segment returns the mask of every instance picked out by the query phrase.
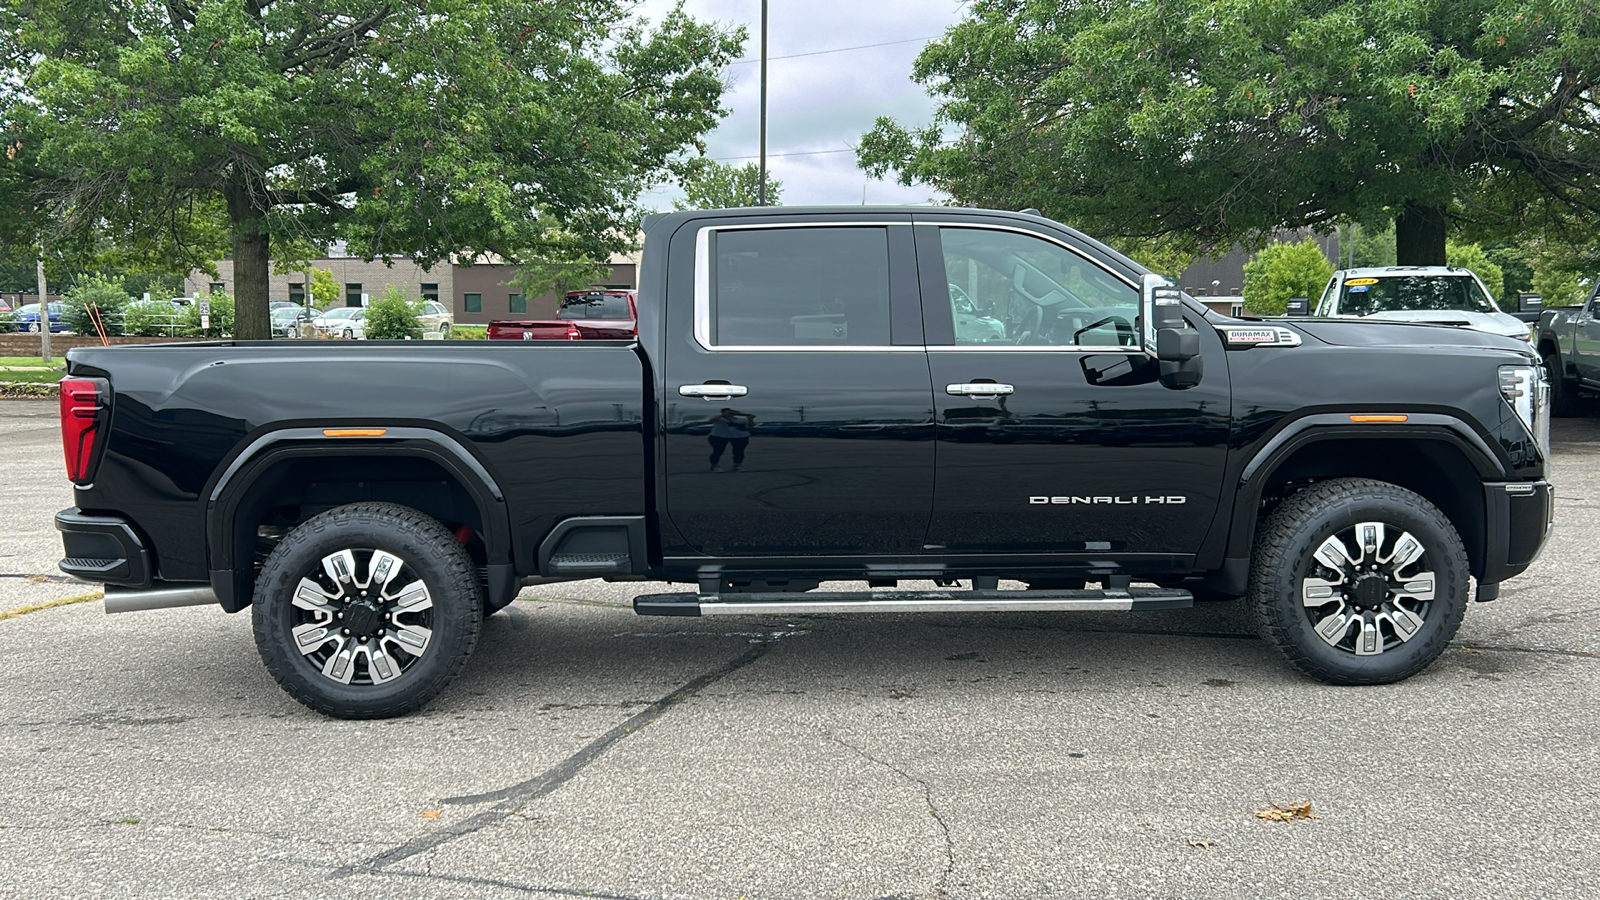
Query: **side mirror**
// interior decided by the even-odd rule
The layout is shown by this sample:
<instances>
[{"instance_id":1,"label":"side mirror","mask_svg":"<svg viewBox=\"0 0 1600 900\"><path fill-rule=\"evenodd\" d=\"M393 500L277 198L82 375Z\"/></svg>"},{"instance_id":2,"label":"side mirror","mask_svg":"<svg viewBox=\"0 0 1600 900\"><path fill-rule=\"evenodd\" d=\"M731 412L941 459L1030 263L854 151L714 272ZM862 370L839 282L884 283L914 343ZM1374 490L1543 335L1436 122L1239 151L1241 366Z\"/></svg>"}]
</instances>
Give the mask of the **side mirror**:
<instances>
[{"instance_id":1,"label":"side mirror","mask_svg":"<svg viewBox=\"0 0 1600 900\"><path fill-rule=\"evenodd\" d=\"M1180 390L1198 385L1202 374L1199 333L1187 327L1182 314L1181 291L1171 278L1151 273L1142 278L1141 314L1142 334L1145 348L1154 350L1159 367L1159 382L1168 388Z\"/></svg>"},{"instance_id":2,"label":"side mirror","mask_svg":"<svg viewBox=\"0 0 1600 900\"><path fill-rule=\"evenodd\" d=\"M1141 308L1140 313L1143 343L1148 348L1155 348L1157 344L1157 333L1163 328L1181 328L1185 325L1182 315L1181 292L1175 281L1170 277L1148 272L1141 280Z\"/></svg>"},{"instance_id":3,"label":"side mirror","mask_svg":"<svg viewBox=\"0 0 1600 900\"><path fill-rule=\"evenodd\" d=\"M1539 293L1518 293L1518 312L1534 312L1543 310L1542 297Z\"/></svg>"},{"instance_id":4,"label":"side mirror","mask_svg":"<svg viewBox=\"0 0 1600 900\"><path fill-rule=\"evenodd\" d=\"M1288 300L1287 303L1286 315L1291 316L1305 317L1311 315L1309 299L1304 297L1296 297Z\"/></svg>"}]
</instances>

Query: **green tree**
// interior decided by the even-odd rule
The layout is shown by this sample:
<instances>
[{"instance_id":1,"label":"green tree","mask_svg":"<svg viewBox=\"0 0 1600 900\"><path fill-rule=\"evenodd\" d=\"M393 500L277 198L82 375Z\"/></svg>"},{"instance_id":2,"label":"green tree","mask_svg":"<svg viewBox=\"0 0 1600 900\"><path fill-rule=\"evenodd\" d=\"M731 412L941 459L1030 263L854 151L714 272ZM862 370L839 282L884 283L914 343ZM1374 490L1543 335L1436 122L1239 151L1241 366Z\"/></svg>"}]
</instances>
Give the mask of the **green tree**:
<instances>
[{"instance_id":1,"label":"green tree","mask_svg":"<svg viewBox=\"0 0 1600 900\"><path fill-rule=\"evenodd\" d=\"M684 165L678 181L685 193L685 198L674 202L674 208L679 210L750 207L759 205L761 180L760 166L755 163L738 166L720 163L704 158L697 158ZM766 185L766 206L780 206L781 182L773 178L769 170Z\"/></svg>"},{"instance_id":2,"label":"green tree","mask_svg":"<svg viewBox=\"0 0 1600 900\"><path fill-rule=\"evenodd\" d=\"M313 268L310 277L310 282L307 288L311 298L312 305L319 310L327 309L338 301L342 290L341 286L334 278L330 270Z\"/></svg>"},{"instance_id":3,"label":"green tree","mask_svg":"<svg viewBox=\"0 0 1600 900\"><path fill-rule=\"evenodd\" d=\"M124 313L130 298L124 287L123 279L102 275L92 275L78 279L76 286L63 297L67 307L62 316L63 322L68 329L80 335L98 335L94 322L95 315L101 319L108 336L122 335Z\"/></svg>"},{"instance_id":4,"label":"green tree","mask_svg":"<svg viewBox=\"0 0 1600 900\"><path fill-rule=\"evenodd\" d=\"M884 118L863 139L858 161L869 172L942 188L964 204L1015 208L1026 205L1105 237L1175 234L1205 250L1260 244L1285 227L1329 228L1343 219L1377 227L1396 220L1398 264L1444 264L1446 234L1454 227L1480 239L1530 228L1580 234L1600 209L1600 18L1592 3L1573 0L1176 0L973 0L968 17L920 53L913 73L941 102L931 124L913 130Z\"/></svg>"},{"instance_id":5,"label":"green tree","mask_svg":"<svg viewBox=\"0 0 1600 900\"><path fill-rule=\"evenodd\" d=\"M740 54L744 32L696 22L676 8L653 29L633 21L628 0L430 0L331 4L309 0L176 0L112 3L95 0L30 0L0 8L0 135L0 208L17 211L0 236L49 233L50 247L70 255L102 236L168 262L199 266L216 250L201 239L226 221L242 338L268 337L268 276L274 238L301 247L340 238L364 258L407 255L425 266L449 257L492 254L517 263L553 229L577 236L597 260L628 243L641 212L636 199L722 116L723 66Z\"/></svg>"},{"instance_id":6,"label":"green tree","mask_svg":"<svg viewBox=\"0 0 1600 900\"><path fill-rule=\"evenodd\" d=\"M1256 315L1281 315L1286 311L1288 299L1305 296L1314 306L1335 269L1314 238L1309 237L1298 243L1278 243L1267 246L1245 265L1243 293L1246 307Z\"/></svg>"},{"instance_id":7,"label":"green tree","mask_svg":"<svg viewBox=\"0 0 1600 900\"><path fill-rule=\"evenodd\" d=\"M384 296L368 304L364 328L368 339L385 340L421 339L423 331L419 320L420 304L409 299L401 289L390 285Z\"/></svg>"},{"instance_id":8,"label":"green tree","mask_svg":"<svg viewBox=\"0 0 1600 900\"><path fill-rule=\"evenodd\" d=\"M1496 301L1509 311L1514 311L1516 307L1514 298L1508 303L1504 294L1504 273L1501 267L1490 260L1483 249L1478 245L1448 241L1447 246L1447 265L1470 269L1484 282Z\"/></svg>"}]
</instances>

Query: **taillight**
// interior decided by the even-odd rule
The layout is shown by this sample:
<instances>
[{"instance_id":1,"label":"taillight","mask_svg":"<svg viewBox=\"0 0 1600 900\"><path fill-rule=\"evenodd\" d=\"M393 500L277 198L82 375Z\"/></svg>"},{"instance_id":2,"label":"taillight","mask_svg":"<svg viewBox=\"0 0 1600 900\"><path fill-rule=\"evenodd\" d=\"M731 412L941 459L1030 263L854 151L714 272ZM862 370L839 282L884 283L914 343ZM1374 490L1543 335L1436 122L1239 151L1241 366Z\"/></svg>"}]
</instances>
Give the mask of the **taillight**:
<instances>
[{"instance_id":1,"label":"taillight","mask_svg":"<svg viewBox=\"0 0 1600 900\"><path fill-rule=\"evenodd\" d=\"M577 340L581 339L581 334L577 326L570 322L567 325L567 339L572 340Z\"/></svg>"},{"instance_id":2,"label":"taillight","mask_svg":"<svg viewBox=\"0 0 1600 900\"><path fill-rule=\"evenodd\" d=\"M67 379L60 381L60 418L67 473L70 480L78 484L88 480L100 424L102 379Z\"/></svg>"}]
</instances>

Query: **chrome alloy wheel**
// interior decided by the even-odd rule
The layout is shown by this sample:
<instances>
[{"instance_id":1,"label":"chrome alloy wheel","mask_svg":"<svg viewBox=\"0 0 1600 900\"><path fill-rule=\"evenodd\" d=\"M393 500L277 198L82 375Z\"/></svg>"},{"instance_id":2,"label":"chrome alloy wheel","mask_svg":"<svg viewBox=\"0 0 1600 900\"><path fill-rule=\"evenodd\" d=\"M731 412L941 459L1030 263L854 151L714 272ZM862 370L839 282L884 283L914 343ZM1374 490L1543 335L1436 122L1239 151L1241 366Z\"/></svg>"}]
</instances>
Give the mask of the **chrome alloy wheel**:
<instances>
[{"instance_id":1,"label":"chrome alloy wheel","mask_svg":"<svg viewBox=\"0 0 1600 900\"><path fill-rule=\"evenodd\" d=\"M300 580L292 598L292 638L294 645L326 678L342 684L380 685L401 677L426 654L433 635L433 599L426 584L397 556L384 550L346 549L327 555Z\"/></svg>"},{"instance_id":2,"label":"chrome alloy wheel","mask_svg":"<svg viewBox=\"0 0 1600 900\"><path fill-rule=\"evenodd\" d=\"M1327 538L1313 554L1312 573L1302 581L1301 595L1305 611L1317 635L1330 646L1361 656L1373 656L1398 647L1421 632L1435 597L1436 576L1427 563L1427 554L1423 544L1408 532L1386 526L1383 522L1360 522Z\"/></svg>"}]
</instances>

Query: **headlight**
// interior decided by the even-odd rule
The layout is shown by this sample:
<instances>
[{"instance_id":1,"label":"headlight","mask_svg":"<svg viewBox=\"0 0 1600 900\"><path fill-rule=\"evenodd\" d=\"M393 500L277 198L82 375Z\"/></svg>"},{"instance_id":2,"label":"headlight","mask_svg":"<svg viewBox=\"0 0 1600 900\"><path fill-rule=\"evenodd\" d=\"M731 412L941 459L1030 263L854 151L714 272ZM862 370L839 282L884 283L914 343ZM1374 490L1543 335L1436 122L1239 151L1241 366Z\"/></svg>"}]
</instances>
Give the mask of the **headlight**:
<instances>
[{"instance_id":1,"label":"headlight","mask_svg":"<svg viewBox=\"0 0 1600 900\"><path fill-rule=\"evenodd\" d=\"M1535 441L1541 455L1545 459L1549 458L1550 441L1549 420L1549 385L1542 366L1499 366L1499 379L1501 393Z\"/></svg>"}]
</instances>

